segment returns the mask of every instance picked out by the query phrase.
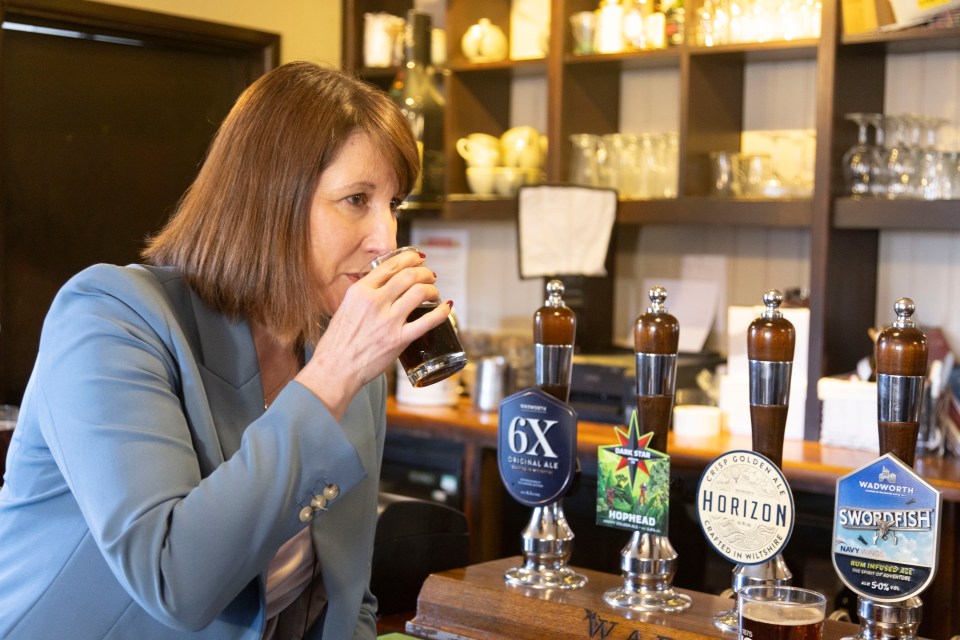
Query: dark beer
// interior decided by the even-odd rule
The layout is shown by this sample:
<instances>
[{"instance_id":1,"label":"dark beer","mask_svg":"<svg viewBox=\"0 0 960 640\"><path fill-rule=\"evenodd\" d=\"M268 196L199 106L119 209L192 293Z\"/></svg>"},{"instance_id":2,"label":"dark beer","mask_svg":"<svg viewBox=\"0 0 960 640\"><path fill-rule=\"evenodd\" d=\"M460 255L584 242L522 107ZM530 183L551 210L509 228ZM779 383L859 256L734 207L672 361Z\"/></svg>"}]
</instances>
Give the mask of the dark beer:
<instances>
[{"instance_id":1,"label":"dark beer","mask_svg":"<svg viewBox=\"0 0 960 640\"><path fill-rule=\"evenodd\" d=\"M467 364L467 359L451 320L449 319L412 342L401 352L399 359L413 387L425 387L440 381L460 371ZM408 316L408 322L416 320L438 306L439 302L434 301L423 303Z\"/></svg>"},{"instance_id":2,"label":"dark beer","mask_svg":"<svg viewBox=\"0 0 960 640\"><path fill-rule=\"evenodd\" d=\"M400 353L399 360L411 385L415 387L425 387L441 381L462 370L468 362L452 320L448 319L412 342ZM403 252L419 252L418 247L404 246L380 256L371 262L371 268L375 269L386 260ZM408 316L407 321L414 321L437 307L441 302L429 301L423 303Z\"/></svg>"},{"instance_id":3,"label":"dark beer","mask_svg":"<svg viewBox=\"0 0 960 640\"><path fill-rule=\"evenodd\" d=\"M823 613L815 606L784 606L777 602L746 602L741 613L741 638L751 638L755 640L821 640L823 628Z\"/></svg>"}]
</instances>

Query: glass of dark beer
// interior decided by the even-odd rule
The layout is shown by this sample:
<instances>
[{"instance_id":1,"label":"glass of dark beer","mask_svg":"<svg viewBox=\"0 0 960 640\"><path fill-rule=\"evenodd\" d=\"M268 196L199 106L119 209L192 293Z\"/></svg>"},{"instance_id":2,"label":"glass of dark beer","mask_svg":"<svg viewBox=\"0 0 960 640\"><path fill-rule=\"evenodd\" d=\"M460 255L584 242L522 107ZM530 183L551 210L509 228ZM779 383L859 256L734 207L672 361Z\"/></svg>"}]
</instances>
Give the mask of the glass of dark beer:
<instances>
[{"instance_id":1,"label":"glass of dark beer","mask_svg":"<svg viewBox=\"0 0 960 640\"><path fill-rule=\"evenodd\" d=\"M742 588L738 593L738 603L740 630L740 639L767 640L821 640L826 607L826 597L818 592L791 586L751 586Z\"/></svg>"},{"instance_id":2,"label":"glass of dark beer","mask_svg":"<svg viewBox=\"0 0 960 640\"><path fill-rule=\"evenodd\" d=\"M446 321L412 342L401 352L399 360L412 386L423 387L431 385L447 378L463 369L467 363L467 359L451 316ZM408 321L412 321L427 313L442 303L438 301L428 301L423 303L408 316ZM417 247L407 246L402 247L376 258L371 264L373 269L390 258L404 251L420 251Z\"/></svg>"}]
</instances>

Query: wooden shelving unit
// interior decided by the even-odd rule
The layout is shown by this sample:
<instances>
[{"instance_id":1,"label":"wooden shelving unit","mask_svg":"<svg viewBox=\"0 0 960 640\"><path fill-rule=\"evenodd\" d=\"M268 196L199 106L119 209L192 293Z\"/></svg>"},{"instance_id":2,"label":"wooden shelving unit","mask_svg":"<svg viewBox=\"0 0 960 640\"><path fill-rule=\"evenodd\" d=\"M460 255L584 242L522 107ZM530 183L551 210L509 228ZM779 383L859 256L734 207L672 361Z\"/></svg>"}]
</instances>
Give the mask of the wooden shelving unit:
<instances>
[{"instance_id":1,"label":"wooden shelving unit","mask_svg":"<svg viewBox=\"0 0 960 640\"><path fill-rule=\"evenodd\" d=\"M680 81L679 128L679 196L672 200L620 200L617 220L620 225L736 226L809 229L810 236L810 295L811 323L806 437L817 439L820 408L814 390L820 376L852 370L860 357L871 349L865 328L874 324L879 231L885 229L960 230L960 202L937 202L857 200L845 196L839 164L844 152L855 142L855 129L843 120L844 112L883 112L886 55L960 49L960 29L916 29L868 35L843 36L839 0L823 0L821 39L703 47L684 45L663 50L574 56L568 18L574 13L596 9L597 0L550 0L549 53L545 59L474 64L462 59L458 37L484 16L508 32L511 0L447 0L448 68L445 73L446 91L447 200L440 217L453 220L510 220L516 214L515 200L469 197L463 163L454 147L456 139L474 131L498 135L510 127L511 78L521 75L543 76L547 84L547 135L551 142L545 168L548 183L563 184L571 150L564 142L574 133L616 133L620 120L622 71L638 69L675 69ZM748 63L809 60L817 64L815 187L811 197L803 199L722 199L710 197L710 151L739 149L743 128L745 68ZM412 1L344 0L344 64L357 69L362 49L356 33L364 11L380 10L403 14Z\"/></svg>"}]
</instances>

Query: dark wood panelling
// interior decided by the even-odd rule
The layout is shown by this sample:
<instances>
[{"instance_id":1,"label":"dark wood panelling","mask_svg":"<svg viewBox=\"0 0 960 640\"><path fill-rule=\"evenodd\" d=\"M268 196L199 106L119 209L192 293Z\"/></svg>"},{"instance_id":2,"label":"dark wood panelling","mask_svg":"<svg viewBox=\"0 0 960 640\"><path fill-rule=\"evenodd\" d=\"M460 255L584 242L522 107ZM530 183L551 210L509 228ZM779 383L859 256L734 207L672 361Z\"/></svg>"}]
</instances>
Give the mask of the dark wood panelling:
<instances>
[{"instance_id":1,"label":"dark wood panelling","mask_svg":"<svg viewBox=\"0 0 960 640\"><path fill-rule=\"evenodd\" d=\"M4 29L0 46L2 189L2 294L0 298L0 378L3 402L19 403L35 358L42 321L56 291L72 274L94 263L137 263L145 237L159 228L194 177L213 134L241 91L254 79L276 64L280 41L277 35L99 4L42 0L4 4L3 20L56 30L30 32Z\"/></svg>"}]
</instances>

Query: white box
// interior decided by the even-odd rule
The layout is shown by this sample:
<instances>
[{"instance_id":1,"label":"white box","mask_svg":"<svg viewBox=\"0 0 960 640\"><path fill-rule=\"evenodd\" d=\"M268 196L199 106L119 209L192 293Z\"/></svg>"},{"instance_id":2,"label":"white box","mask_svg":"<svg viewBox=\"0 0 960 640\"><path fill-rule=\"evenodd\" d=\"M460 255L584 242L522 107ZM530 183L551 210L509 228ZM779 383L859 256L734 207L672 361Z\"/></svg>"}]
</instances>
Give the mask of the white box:
<instances>
[{"instance_id":1,"label":"white box","mask_svg":"<svg viewBox=\"0 0 960 640\"><path fill-rule=\"evenodd\" d=\"M728 432L733 434L750 435L752 430L749 408L749 380L734 378L727 374L719 377L719 406L723 414L724 424ZM785 439L804 440L807 384L792 377L785 433Z\"/></svg>"},{"instance_id":2,"label":"white box","mask_svg":"<svg viewBox=\"0 0 960 640\"><path fill-rule=\"evenodd\" d=\"M876 383L857 380L849 380L827 377L819 379L817 387L818 398L821 402L821 444L873 451L879 451L879 444Z\"/></svg>"},{"instance_id":3,"label":"white box","mask_svg":"<svg viewBox=\"0 0 960 640\"><path fill-rule=\"evenodd\" d=\"M939 14L954 8L960 7L960 0L890 0L896 26L895 28L901 28L921 23L930 19Z\"/></svg>"},{"instance_id":4,"label":"white box","mask_svg":"<svg viewBox=\"0 0 960 640\"><path fill-rule=\"evenodd\" d=\"M727 309L727 374L720 377L720 392L719 405L724 414L725 425L729 432L737 434L751 434L751 424L749 410L749 360L747 350L747 334L750 324L764 312L764 306L732 306ZM794 439L803 439L805 434L805 420L809 343L809 308L780 308L784 318L793 324L796 334L785 438Z\"/></svg>"},{"instance_id":5,"label":"white box","mask_svg":"<svg viewBox=\"0 0 960 640\"><path fill-rule=\"evenodd\" d=\"M732 306L728 308L727 331L727 372L730 377L738 380L749 381L749 369L747 349L747 334L750 324L763 313L765 307L761 305L756 307L740 306ZM806 386L808 371L809 337L810 311L806 308L780 308L784 318L794 325L796 336L791 381L791 387L800 384Z\"/></svg>"}]
</instances>

